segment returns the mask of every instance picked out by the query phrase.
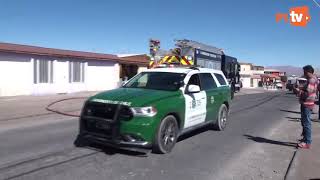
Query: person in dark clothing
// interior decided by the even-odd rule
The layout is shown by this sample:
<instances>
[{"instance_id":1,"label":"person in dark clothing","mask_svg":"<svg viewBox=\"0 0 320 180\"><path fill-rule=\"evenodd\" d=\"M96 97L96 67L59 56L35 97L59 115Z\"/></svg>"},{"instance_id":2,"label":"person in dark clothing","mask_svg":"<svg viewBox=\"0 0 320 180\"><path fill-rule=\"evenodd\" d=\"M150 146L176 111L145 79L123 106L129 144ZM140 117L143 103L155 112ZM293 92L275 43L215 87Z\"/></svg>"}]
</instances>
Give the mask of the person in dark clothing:
<instances>
[{"instance_id":1,"label":"person in dark clothing","mask_svg":"<svg viewBox=\"0 0 320 180\"><path fill-rule=\"evenodd\" d=\"M320 79L318 79L318 120L320 120Z\"/></svg>"},{"instance_id":2,"label":"person in dark clothing","mask_svg":"<svg viewBox=\"0 0 320 180\"><path fill-rule=\"evenodd\" d=\"M303 67L304 73L305 78L306 76L307 82L302 89L298 89L297 87L296 91L298 92L300 104L301 104L301 123L303 127L303 138L302 142L298 144L298 148L309 149L311 146L312 140L311 129L312 125L311 124L311 116L313 108L314 108L317 90L317 84L318 80L314 74L314 70L312 66L308 65Z\"/></svg>"}]
</instances>

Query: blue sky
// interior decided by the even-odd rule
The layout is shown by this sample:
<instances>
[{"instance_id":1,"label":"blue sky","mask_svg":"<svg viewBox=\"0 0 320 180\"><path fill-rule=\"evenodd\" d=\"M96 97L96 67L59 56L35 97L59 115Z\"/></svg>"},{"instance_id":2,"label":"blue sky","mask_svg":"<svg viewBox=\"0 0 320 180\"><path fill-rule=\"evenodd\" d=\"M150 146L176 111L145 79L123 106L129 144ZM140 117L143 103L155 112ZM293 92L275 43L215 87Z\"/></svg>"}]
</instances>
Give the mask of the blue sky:
<instances>
[{"instance_id":1,"label":"blue sky","mask_svg":"<svg viewBox=\"0 0 320 180\"><path fill-rule=\"evenodd\" d=\"M104 0L79 0L75 1L59 0L46 1L42 0L0 0L0 42L6 42L56 48L117 54L122 53L148 53L148 39L152 37L160 39L162 48L172 48L174 39L186 38L210 44L224 49L226 54L232 55L245 62L252 62L259 65L290 65L301 66L305 64L320 65L320 8L315 5L312 0L196 0ZM311 21L306 28L292 26L284 22L275 23L275 13L289 13L289 8L306 5L310 8Z\"/></svg>"}]
</instances>

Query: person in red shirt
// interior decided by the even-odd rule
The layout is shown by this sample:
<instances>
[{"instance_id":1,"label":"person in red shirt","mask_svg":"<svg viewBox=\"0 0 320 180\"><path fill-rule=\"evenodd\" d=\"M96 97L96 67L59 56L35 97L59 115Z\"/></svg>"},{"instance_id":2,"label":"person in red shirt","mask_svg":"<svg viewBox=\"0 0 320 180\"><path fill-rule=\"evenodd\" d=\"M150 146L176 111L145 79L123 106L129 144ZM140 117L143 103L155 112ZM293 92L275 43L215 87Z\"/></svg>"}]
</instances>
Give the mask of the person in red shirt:
<instances>
[{"instance_id":1,"label":"person in red shirt","mask_svg":"<svg viewBox=\"0 0 320 180\"><path fill-rule=\"evenodd\" d=\"M318 120L320 120L320 78L318 78Z\"/></svg>"},{"instance_id":2,"label":"person in red shirt","mask_svg":"<svg viewBox=\"0 0 320 180\"><path fill-rule=\"evenodd\" d=\"M314 70L312 66L308 65L303 67L304 73L305 78L306 76L307 82L302 89L298 89L297 87L296 91L298 92L300 104L301 104L301 120L303 128L303 138L302 142L298 144L298 148L309 149L310 147L312 142L311 119L312 110L313 110L315 103L317 91L318 80L314 74Z\"/></svg>"}]
</instances>

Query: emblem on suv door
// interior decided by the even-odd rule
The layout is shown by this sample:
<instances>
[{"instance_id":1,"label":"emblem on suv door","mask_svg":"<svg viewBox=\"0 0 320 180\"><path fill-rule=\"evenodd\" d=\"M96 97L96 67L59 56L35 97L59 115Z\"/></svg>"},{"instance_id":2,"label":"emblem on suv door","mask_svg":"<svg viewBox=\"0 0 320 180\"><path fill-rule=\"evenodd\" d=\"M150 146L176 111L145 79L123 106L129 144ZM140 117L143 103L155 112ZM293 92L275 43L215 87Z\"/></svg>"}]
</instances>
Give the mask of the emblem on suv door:
<instances>
[{"instance_id":1,"label":"emblem on suv door","mask_svg":"<svg viewBox=\"0 0 320 180\"><path fill-rule=\"evenodd\" d=\"M214 96L211 96L211 104L213 104L215 100L214 101Z\"/></svg>"}]
</instances>

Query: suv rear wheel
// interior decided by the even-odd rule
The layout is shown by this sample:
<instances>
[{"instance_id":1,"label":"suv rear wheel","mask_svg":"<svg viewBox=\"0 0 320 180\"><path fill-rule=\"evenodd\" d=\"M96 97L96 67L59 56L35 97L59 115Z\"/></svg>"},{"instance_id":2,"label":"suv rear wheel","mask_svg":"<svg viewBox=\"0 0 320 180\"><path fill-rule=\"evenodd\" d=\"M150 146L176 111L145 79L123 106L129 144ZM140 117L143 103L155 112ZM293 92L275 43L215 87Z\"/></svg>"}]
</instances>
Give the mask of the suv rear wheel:
<instances>
[{"instance_id":1,"label":"suv rear wheel","mask_svg":"<svg viewBox=\"0 0 320 180\"><path fill-rule=\"evenodd\" d=\"M217 120L215 125L215 129L220 130L218 131L222 131L226 128L228 117L228 109L226 105L224 104L223 103L220 107Z\"/></svg>"},{"instance_id":2,"label":"suv rear wheel","mask_svg":"<svg viewBox=\"0 0 320 180\"><path fill-rule=\"evenodd\" d=\"M175 117L171 115L167 116L161 121L161 122L158 128L157 134L156 134L153 146L153 152L163 154L171 152L177 140L178 132L178 125L177 121Z\"/></svg>"}]
</instances>

